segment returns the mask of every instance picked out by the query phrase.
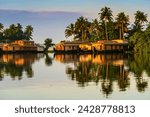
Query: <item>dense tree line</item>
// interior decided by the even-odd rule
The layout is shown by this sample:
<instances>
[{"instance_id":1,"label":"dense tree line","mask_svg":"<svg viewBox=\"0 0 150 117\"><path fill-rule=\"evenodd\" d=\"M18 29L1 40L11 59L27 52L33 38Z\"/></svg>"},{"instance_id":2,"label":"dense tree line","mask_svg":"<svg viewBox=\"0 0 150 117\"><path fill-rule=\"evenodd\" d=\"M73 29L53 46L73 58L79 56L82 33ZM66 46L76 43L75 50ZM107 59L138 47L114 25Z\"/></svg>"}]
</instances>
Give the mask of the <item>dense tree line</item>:
<instances>
[{"instance_id":1,"label":"dense tree line","mask_svg":"<svg viewBox=\"0 0 150 117\"><path fill-rule=\"evenodd\" d=\"M23 29L22 25L19 23L18 22L15 26L15 24L11 24L8 28L4 29L4 27L2 23L0 23L0 42L11 42L17 40L32 40L33 27L30 25L26 26L24 30Z\"/></svg>"},{"instance_id":2,"label":"dense tree line","mask_svg":"<svg viewBox=\"0 0 150 117\"><path fill-rule=\"evenodd\" d=\"M137 51L141 50L141 47L145 46L145 47L149 47L150 29L150 24L148 23L147 16L148 15L141 11L136 11L134 15L134 22L135 23L131 24L130 23L129 15L128 15L123 12L118 13L116 17L113 16L113 13L111 9L107 7L105 7L101 9L99 13L98 12L99 17L98 19L94 19L91 21L90 21L82 16L78 18L75 22L76 23L72 23L66 27L65 31L65 35L67 38L72 36L73 40L86 41L108 40L115 39L128 39L130 43L132 49L135 48L133 49Z\"/></svg>"}]
</instances>

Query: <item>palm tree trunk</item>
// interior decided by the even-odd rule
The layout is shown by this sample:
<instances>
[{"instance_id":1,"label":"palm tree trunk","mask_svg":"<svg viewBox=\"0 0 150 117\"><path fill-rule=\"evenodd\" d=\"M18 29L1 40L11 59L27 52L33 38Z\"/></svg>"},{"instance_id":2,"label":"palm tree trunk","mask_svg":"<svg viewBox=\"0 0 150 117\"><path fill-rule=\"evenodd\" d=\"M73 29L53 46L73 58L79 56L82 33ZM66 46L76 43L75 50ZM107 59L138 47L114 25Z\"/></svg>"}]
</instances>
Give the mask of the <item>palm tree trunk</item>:
<instances>
[{"instance_id":1,"label":"palm tree trunk","mask_svg":"<svg viewBox=\"0 0 150 117\"><path fill-rule=\"evenodd\" d=\"M120 27L119 30L119 39L122 39L122 33L121 35L122 32Z\"/></svg>"},{"instance_id":2,"label":"palm tree trunk","mask_svg":"<svg viewBox=\"0 0 150 117\"><path fill-rule=\"evenodd\" d=\"M83 28L82 31L82 42L84 37L83 36Z\"/></svg>"},{"instance_id":3,"label":"palm tree trunk","mask_svg":"<svg viewBox=\"0 0 150 117\"><path fill-rule=\"evenodd\" d=\"M105 28L106 38L108 41L108 35L107 26L107 22L105 20Z\"/></svg>"},{"instance_id":4,"label":"palm tree trunk","mask_svg":"<svg viewBox=\"0 0 150 117\"><path fill-rule=\"evenodd\" d=\"M124 31L123 22L122 25L122 39L124 39Z\"/></svg>"}]
</instances>

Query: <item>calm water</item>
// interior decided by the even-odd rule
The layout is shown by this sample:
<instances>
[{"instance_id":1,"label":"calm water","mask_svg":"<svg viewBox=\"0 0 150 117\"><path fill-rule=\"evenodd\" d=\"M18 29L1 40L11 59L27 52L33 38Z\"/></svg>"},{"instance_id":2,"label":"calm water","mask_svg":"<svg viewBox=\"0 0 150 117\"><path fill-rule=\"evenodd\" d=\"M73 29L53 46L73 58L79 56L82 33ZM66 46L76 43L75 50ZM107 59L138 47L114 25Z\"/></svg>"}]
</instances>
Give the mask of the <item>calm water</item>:
<instances>
[{"instance_id":1,"label":"calm water","mask_svg":"<svg viewBox=\"0 0 150 117\"><path fill-rule=\"evenodd\" d=\"M150 63L149 65L150 58L150 54L142 55L135 55L109 54L99 54L95 55L91 54L78 55L68 54L50 54L46 55L41 53L39 54L26 54L1 54L0 57L0 99L150 99Z\"/></svg>"}]
</instances>

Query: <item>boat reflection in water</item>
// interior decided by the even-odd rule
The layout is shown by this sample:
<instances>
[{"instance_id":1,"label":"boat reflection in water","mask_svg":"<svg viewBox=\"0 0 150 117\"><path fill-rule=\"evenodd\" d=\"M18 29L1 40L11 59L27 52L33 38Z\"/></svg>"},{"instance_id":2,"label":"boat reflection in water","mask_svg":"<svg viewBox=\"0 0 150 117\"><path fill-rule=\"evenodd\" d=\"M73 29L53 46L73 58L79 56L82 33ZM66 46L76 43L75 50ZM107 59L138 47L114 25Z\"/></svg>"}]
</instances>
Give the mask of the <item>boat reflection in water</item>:
<instances>
[{"instance_id":1,"label":"boat reflection in water","mask_svg":"<svg viewBox=\"0 0 150 117\"><path fill-rule=\"evenodd\" d=\"M16 54L4 54L0 55L0 79L2 80L4 77L4 75L10 76L13 80L17 79L21 80L24 73L25 72L27 77L29 78L33 77L34 73L32 69L32 64L34 64L34 62L39 60L40 59L44 57L44 54L40 53L39 54L33 53L19 54L20 53Z\"/></svg>"},{"instance_id":2,"label":"boat reflection in water","mask_svg":"<svg viewBox=\"0 0 150 117\"><path fill-rule=\"evenodd\" d=\"M101 83L101 88L103 92L107 96L113 92L113 87L114 83L117 83L120 90L121 91L125 91L129 85L128 70L126 64L127 66L127 55L119 54L95 54L97 55L91 54L85 54L81 55L73 54L55 54L54 59L57 61L64 63L73 63L73 67L72 65L66 67L66 73L71 80L75 80L80 87L84 87L90 85L92 81L93 82L97 85L100 83Z\"/></svg>"},{"instance_id":3,"label":"boat reflection in water","mask_svg":"<svg viewBox=\"0 0 150 117\"><path fill-rule=\"evenodd\" d=\"M149 65L150 58L150 54L135 54L131 55L121 54L75 54L55 54L51 53L47 54L42 54L26 53L22 54L17 53L15 54L0 54L0 77L2 81L0 83L0 89L1 99L107 99L149 99L150 95L150 63Z\"/></svg>"}]
</instances>

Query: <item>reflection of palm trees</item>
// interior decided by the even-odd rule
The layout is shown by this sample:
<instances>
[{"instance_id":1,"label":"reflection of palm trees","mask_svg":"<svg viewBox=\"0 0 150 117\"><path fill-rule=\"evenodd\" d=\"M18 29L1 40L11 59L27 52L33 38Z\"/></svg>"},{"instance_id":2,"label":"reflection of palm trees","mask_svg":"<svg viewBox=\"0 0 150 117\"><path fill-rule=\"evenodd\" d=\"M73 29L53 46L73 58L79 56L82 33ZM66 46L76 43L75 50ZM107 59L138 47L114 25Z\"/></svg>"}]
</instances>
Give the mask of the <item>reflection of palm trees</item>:
<instances>
[{"instance_id":1,"label":"reflection of palm trees","mask_svg":"<svg viewBox=\"0 0 150 117\"><path fill-rule=\"evenodd\" d=\"M148 84L149 83L142 78L138 78L136 79L137 87L138 91L141 92L145 91L145 88L147 88Z\"/></svg>"},{"instance_id":2,"label":"reflection of palm trees","mask_svg":"<svg viewBox=\"0 0 150 117\"><path fill-rule=\"evenodd\" d=\"M39 56L39 55L35 53L36 54L32 53L33 54L26 53L28 54L4 54L0 56L1 61L0 66L0 79L2 79L4 75L5 74L9 75L13 80L16 80L16 78L20 80L21 80L24 72L25 72L28 78L29 78L33 77L34 73L32 69L32 65L35 61L36 60L40 59L43 56Z\"/></svg>"},{"instance_id":3,"label":"reflection of palm trees","mask_svg":"<svg viewBox=\"0 0 150 117\"><path fill-rule=\"evenodd\" d=\"M129 86L129 81L127 77L125 76L128 76L127 73L126 71L125 73L124 66L120 66L120 77L118 81L118 84L121 91L125 91L127 89L125 88Z\"/></svg>"},{"instance_id":4,"label":"reflection of palm trees","mask_svg":"<svg viewBox=\"0 0 150 117\"><path fill-rule=\"evenodd\" d=\"M0 82L4 77L3 71L4 69L4 64L0 64Z\"/></svg>"},{"instance_id":5,"label":"reflection of palm trees","mask_svg":"<svg viewBox=\"0 0 150 117\"><path fill-rule=\"evenodd\" d=\"M13 63L9 63L5 65L5 71L4 72L12 77L10 78L13 78L15 80L16 77L18 77L18 79L22 79L21 78L23 74L23 66L17 66L17 65Z\"/></svg>"},{"instance_id":6,"label":"reflection of palm trees","mask_svg":"<svg viewBox=\"0 0 150 117\"><path fill-rule=\"evenodd\" d=\"M79 86L80 86L84 87L85 85L85 83L90 82L92 79L91 74L90 76L91 70L90 72L91 68L90 70L91 66L91 62L82 62L84 63L79 63L75 68L75 69L69 67L66 69L66 73L70 76L72 80L76 80L78 82Z\"/></svg>"},{"instance_id":7,"label":"reflection of palm trees","mask_svg":"<svg viewBox=\"0 0 150 117\"><path fill-rule=\"evenodd\" d=\"M150 66L149 62L150 60L150 55L146 53L141 53L143 54L136 54L131 58L133 59L129 59L129 71L135 74L136 78L137 88L139 92L144 91L145 91L145 88L147 88L148 82L149 81L144 80L143 77L143 72L145 71L148 76L150 76L150 70L149 72Z\"/></svg>"},{"instance_id":8,"label":"reflection of palm trees","mask_svg":"<svg viewBox=\"0 0 150 117\"><path fill-rule=\"evenodd\" d=\"M32 78L33 76L33 71L31 66L25 66L25 68L24 68L28 77L28 78Z\"/></svg>"},{"instance_id":9,"label":"reflection of palm trees","mask_svg":"<svg viewBox=\"0 0 150 117\"><path fill-rule=\"evenodd\" d=\"M108 97L113 91L112 82L107 80L107 81L102 82L102 85L101 83L103 94L107 95L106 96L107 99Z\"/></svg>"},{"instance_id":10,"label":"reflection of palm trees","mask_svg":"<svg viewBox=\"0 0 150 117\"><path fill-rule=\"evenodd\" d=\"M95 82L97 86L97 84L101 83L101 87L104 95L105 93L107 98L112 92L113 90L113 82L118 81L118 83L120 90L125 91L125 90L129 85L128 78L127 80L126 75L127 75L124 68L124 65L120 63L119 62L117 66L117 62L113 62L116 64L114 65L113 66L111 59L114 59L114 56L104 55L105 59L103 62L99 62L95 58L93 62L92 59L88 61L76 62L76 64L74 64L74 67L67 67L66 69L66 73L72 80L76 80L79 85L83 87L89 84L89 82ZM101 55L96 55L92 57L94 57L99 59L102 58L104 59L103 57L95 57L98 56L103 56ZM115 58L122 57L123 56L119 56ZM109 58L112 57L113 57L113 58ZM118 72L119 71L121 72Z\"/></svg>"},{"instance_id":11,"label":"reflection of palm trees","mask_svg":"<svg viewBox=\"0 0 150 117\"><path fill-rule=\"evenodd\" d=\"M51 66L52 64L52 59L46 52L45 56L47 57L45 59L45 63L47 66Z\"/></svg>"}]
</instances>

